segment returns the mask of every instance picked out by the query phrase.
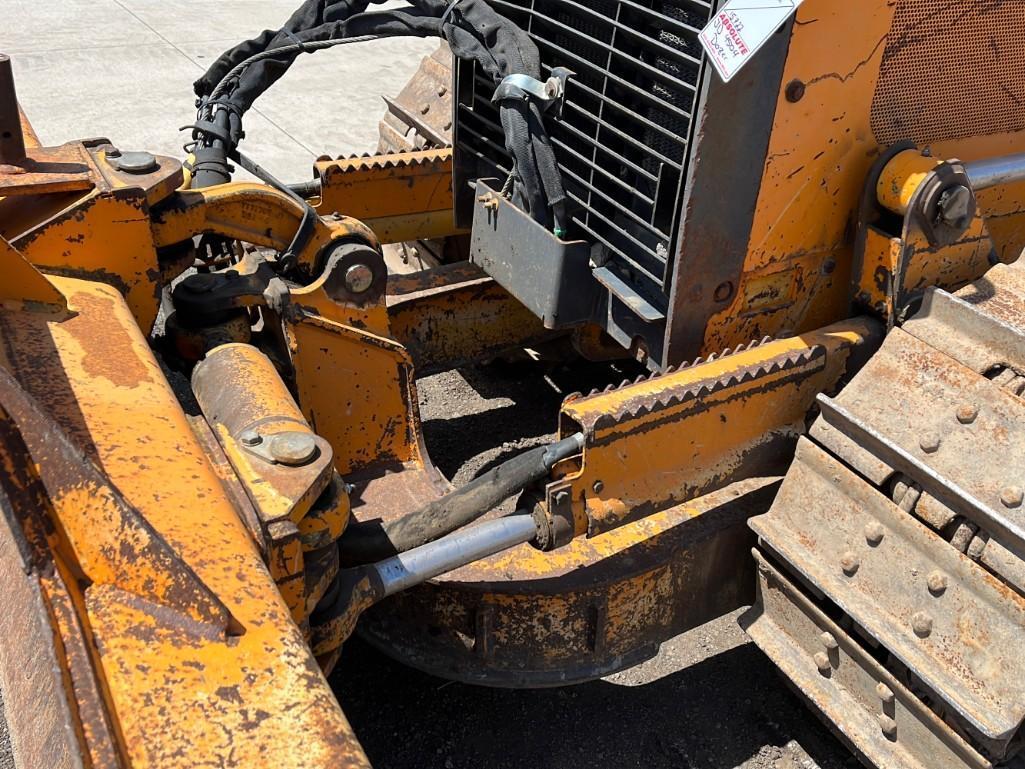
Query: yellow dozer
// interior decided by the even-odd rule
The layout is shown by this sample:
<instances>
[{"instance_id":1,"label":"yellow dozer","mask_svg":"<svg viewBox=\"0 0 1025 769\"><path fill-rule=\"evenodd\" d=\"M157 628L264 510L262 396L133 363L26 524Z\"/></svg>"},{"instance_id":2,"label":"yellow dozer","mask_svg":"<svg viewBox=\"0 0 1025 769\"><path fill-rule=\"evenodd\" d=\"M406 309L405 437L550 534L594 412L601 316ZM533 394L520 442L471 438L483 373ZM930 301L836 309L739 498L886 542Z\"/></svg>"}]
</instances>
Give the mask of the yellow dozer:
<instances>
[{"instance_id":1,"label":"yellow dozer","mask_svg":"<svg viewBox=\"0 0 1025 769\"><path fill-rule=\"evenodd\" d=\"M182 160L98 139L41 147L18 106L9 58L0 56L0 681L19 768L364 767L370 765L327 680L353 632L400 662L444 678L499 688L567 686L616 673L654 656L663 642L733 611L766 657L866 766L882 769L987 769L1010 764L1025 744L1025 266L1016 261L1025 247L1025 4L1017 0L729 0L412 0L406 5L308 0L285 25L227 51L195 85L199 110ZM246 112L299 55L396 35L437 36L449 44L395 101L382 125L382 155L318 160L312 180L283 183L238 149ZM551 442L502 457L457 488L432 464L419 413L418 378L526 351L630 373L620 386L567 396L549 415ZM394 251L418 254L418 269L389 269ZM240 167L262 181L232 181Z\"/></svg>"}]
</instances>

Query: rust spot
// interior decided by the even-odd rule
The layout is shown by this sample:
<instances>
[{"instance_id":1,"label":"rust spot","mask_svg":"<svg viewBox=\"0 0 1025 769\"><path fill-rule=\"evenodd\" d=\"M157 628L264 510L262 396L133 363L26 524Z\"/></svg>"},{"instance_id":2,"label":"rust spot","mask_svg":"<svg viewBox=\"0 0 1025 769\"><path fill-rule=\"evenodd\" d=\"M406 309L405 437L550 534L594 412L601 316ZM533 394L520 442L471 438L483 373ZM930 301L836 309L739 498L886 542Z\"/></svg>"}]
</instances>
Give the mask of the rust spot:
<instances>
[{"instance_id":1,"label":"rust spot","mask_svg":"<svg viewBox=\"0 0 1025 769\"><path fill-rule=\"evenodd\" d=\"M133 388L151 379L149 370L141 359L133 356L111 356L110 324L103 324L103 333L92 325L91 318L107 318L115 312L115 304L113 300L83 293L74 294L72 301L82 314L67 323L66 330L81 346L83 353L83 367L90 376L104 378L119 387ZM122 346L131 346L133 340L127 340ZM123 333L117 330L112 333Z\"/></svg>"}]
</instances>

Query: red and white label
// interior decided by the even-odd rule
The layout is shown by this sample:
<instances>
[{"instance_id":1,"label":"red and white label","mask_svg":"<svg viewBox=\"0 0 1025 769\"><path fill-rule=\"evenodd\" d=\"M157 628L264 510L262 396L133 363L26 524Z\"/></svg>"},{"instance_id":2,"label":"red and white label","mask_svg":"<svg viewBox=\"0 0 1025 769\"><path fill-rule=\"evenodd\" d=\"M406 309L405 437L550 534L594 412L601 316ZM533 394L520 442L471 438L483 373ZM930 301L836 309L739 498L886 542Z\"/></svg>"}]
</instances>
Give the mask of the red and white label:
<instances>
[{"instance_id":1,"label":"red and white label","mask_svg":"<svg viewBox=\"0 0 1025 769\"><path fill-rule=\"evenodd\" d=\"M729 0L715 15L699 36L706 53L724 81L729 82L748 62L779 28L785 22L794 14L803 0Z\"/></svg>"}]
</instances>

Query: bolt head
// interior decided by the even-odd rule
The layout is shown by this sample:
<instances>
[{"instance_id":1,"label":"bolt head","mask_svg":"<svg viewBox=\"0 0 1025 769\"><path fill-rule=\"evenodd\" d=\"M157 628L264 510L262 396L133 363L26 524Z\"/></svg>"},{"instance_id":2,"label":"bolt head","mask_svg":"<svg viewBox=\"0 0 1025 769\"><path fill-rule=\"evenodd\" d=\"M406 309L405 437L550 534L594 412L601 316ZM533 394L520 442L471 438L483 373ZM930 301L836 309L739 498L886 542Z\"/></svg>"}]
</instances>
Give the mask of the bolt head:
<instances>
[{"instance_id":1,"label":"bolt head","mask_svg":"<svg viewBox=\"0 0 1025 769\"><path fill-rule=\"evenodd\" d=\"M788 84L785 90L785 94L788 102L793 103L799 102L804 98L806 91L806 84L802 81L798 79L794 79Z\"/></svg>"},{"instance_id":2,"label":"bolt head","mask_svg":"<svg viewBox=\"0 0 1025 769\"><path fill-rule=\"evenodd\" d=\"M970 223L970 219L973 213L973 195L971 190L962 185L957 185L943 193L939 202L940 212L943 221L950 225L961 228L965 227Z\"/></svg>"},{"instance_id":3,"label":"bolt head","mask_svg":"<svg viewBox=\"0 0 1025 769\"><path fill-rule=\"evenodd\" d=\"M853 576L860 569L860 560L856 553L849 551L843 554L841 558L840 564L844 573L848 576Z\"/></svg>"},{"instance_id":4,"label":"bolt head","mask_svg":"<svg viewBox=\"0 0 1025 769\"><path fill-rule=\"evenodd\" d=\"M595 494L600 494L604 489L604 484L601 480L597 480L593 485L593 490Z\"/></svg>"},{"instance_id":5,"label":"bolt head","mask_svg":"<svg viewBox=\"0 0 1025 769\"><path fill-rule=\"evenodd\" d=\"M979 407L973 404L964 404L959 407L957 411L957 418L960 423L964 425L968 425L975 422L979 415Z\"/></svg>"},{"instance_id":6,"label":"bolt head","mask_svg":"<svg viewBox=\"0 0 1025 769\"><path fill-rule=\"evenodd\" d=\"M933 620L931 616L925 612L918 612L912 616L912 627L916 635L922 638L928 637L933 632Z\"/></svg>"},{"instance_id":7,"label":"bolt head","mask_svg":"<svg viewBox=\"0 0 1025 769\"><path fill-rule=\"evenodd\" d=\"M885 705L891 705L895 700L895 696L892 690L884 683L880 682L876 687L876 692L881 701Z\"/></svg>"},{"instance_id":8,"label":"bolt head","mask_svg":"<svg viewBox=\"0 0 1025 769\"><path fill-rule=\"evenodd\" d=\"M1020 486L1012 485L1003 489L1001 493L1001 501L1005 507L1012 509L1021 507L1025 500L1025 490Z\"/></svg>"},{"instance_id":9,"label":"bolt head","mask_svg":"<svg viewBox=\"0 0 1025 769\"><path fill-rule=\"evenodd\" d=\"M885 536L885 529L882 524L877 521L873 521L866 524L864 532L866 540L873 547L878 546L883 540Z\"/></svg>"},{"instance_id":10,"label":"bolt head","mask_svg":"<svg viewBox=\"0 0 1025 769\"><path fill-rule=\"evenodd\" d=\"M922 435L920 441L920 447L924 452L929 454L936 453L940 448L942 444L942 437L937 433L933 432L929 432Z\"/></svg>"},{"instance_id":11,"label":"bolt head","mask_svg":"<svg viewBox=\"0 0 1025 769\"><path fill-rule=\"evenodd\" d=\"M822 675L826 675L830 673L832 669L828 656L823 652L819 652L814 655L813 660L817 668Z\"/></svg>"},{"instance_id":12,"label":"bolt head","mask_svg":"<svg viewBox=\"0 0 1025 769\"><path fill-rule=\"evenodd\" d=\"M240 442L245 446L250 447L254 447L263 443L263 437L256 431L251 429L243 432L239 437Z\"/></svg>"},{"instance_id":13,"label":"bolt head","mask_svg":"<svg viewBox=\"0 0 1025 769\"><path fill-rule=\"evenodd\" d=\"M361 294L370 289L374 281L374 274L372 269L367 265L360 263L351 265L346 271L345 276L345 283L347 290L354 294Z\"/></svg>"},{"instance_id":14,"label":"bolt head","mask_svg":"<svg viewBox=\"0 0 1025 769\"><path fill-rule=\"evenodd\" d=\"M291 466L299 466L307 464L314 459L317 453L317 442L312 434L300 432L289 432L276 435L272 439L270 447L270 454L275 461L281 464Z\"/></svg>"},{"instance_id":15,"label":"bolt head","mask_svg":"<svg viewBox=\"0 0 1025 769\"><path fill-rule=\"evenodd\" d=\"M723 303L729 300L733 297L735 290L734 284L728 281L717 286L714 292L714 299L716 302Z\"/></svg>"},{"instance_id":16,"label":"bolt head","mask_svg":"<svg viewBox=\"0 0 1025 769\"><path fill-rule=\"evenodd\" d=\"M839 650L839 645L835 637L830 632L825 632L820 636L820 640L827 651L832 652Z\"/></svg>"},{"instance_id":17,"label":"bolt head","mask_svg":"<svg viewBox=\"0 0 1025 769\"><path fill-rule=\"evenodd\" d=\"M884 736L890 740L895 740L897 736L897 725L894 719L884 714L880 714L877 718L880 728Z\"/></svg>"},{"instance_id":18,"label":"bolt head","mask_svg":"<svg viewBox=\"0 0 1025 769\"><path fill-rule=\"evenodd\" d=\"M934 571L927 577L927 583L930 593L937 597L945 593L948 587L948 579L946 575L939 571Z\"/></svg>"}]
</instances>

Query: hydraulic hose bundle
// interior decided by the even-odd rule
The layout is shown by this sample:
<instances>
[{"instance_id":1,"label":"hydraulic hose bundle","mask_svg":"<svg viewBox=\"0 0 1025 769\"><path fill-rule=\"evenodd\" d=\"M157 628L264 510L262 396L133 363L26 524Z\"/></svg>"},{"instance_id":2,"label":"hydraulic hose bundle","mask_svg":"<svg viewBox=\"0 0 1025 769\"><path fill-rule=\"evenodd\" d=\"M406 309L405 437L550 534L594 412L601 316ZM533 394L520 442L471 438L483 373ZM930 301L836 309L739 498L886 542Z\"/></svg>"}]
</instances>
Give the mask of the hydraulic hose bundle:
<instances>
[{"instance_id":1,"label":"hydraulic hose bundle","mask_svg":"<svg viewBox=\"0 0 1025 769\"><path fill-rule=\"evenodd\" d=\"M266 32L225 52L194 85L199 99L199 117L194 130L194 185L198 187L230 181L229 158L239 160L237 146L242 137L242 118L256 100L284 75L299 55L337 45L395 36L438 37L446 40L457 57L474 61L498 85L510 75L524 75L538 80L541 76L540 55L527 33L492 9L484 0L410 0L409 7L391 10L368 11L369 6L385 0L307 0L280 30ZM543 225L564 232L565 191L538 102L518 92L498 101L507 149L515 165L510 181L512 202Z\"/></svg>"}]
</instances>

